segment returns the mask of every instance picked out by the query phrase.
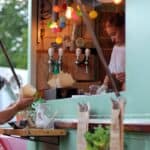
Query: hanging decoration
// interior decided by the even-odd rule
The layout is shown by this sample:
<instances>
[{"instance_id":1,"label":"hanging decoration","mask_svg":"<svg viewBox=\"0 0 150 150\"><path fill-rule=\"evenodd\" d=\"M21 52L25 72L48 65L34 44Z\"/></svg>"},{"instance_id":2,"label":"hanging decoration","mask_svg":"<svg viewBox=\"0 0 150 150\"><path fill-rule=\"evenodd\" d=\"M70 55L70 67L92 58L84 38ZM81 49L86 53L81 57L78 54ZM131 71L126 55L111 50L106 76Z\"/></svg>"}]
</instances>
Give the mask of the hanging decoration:
<instances>
[{"instance_id":1,"label":"hanging decoration","mask_svg":"<svg viewBox=\"0 0 150 150\"><path fill-rule=\"evenodd\" d=\"M73 8L69 6L67 6L67 9L65 15L67 19L71 19L72 17Z\"/></svg>"},{"instance_id":2,"label":"hanging decoration","mask_svg":"<svg viewBox=\"0 0 150 150\"><path fill-rule=\"evenodd\" d=\"M56 38L55 41L57 45L62 44L63 40L63 38L58 35L57 34L58 33L62 32L65 27L66 27L68 19L75 22L73 23L80 24L82 16L82 12L79 6L78 5L73 7L72 6L73 0L67 0L59 2L59 0L53 0L52 11L52 16L50 20L47 24L48 28L50 28L53 33L57 33L56 34ZM89 13L89 18L92 20L96 19L98 15L98 12L95 10L94 9L95 7L94 2L92 2L93 8ZM82 43L82 46L84 42L81 42L83 40L76 40L80 42L76 42L76 43Z\"/></svg>"},{"instance_id":3,"label":"hanging decoration","mask_svg":"<svg viewBox=\"0 0 150 150\"><path fill-rule=\"evenodd\" d=\"M56 9L55 7L57 6L58 6L58 0L53 0L52 7L53 5L52 9L53 7L52 11L53 9L52 14L52 21L56 22L57 21L59 16L58 17L58 13L59 12L54 11L54 7ZM57 7L57 11L58 11L58 7Z\"/></svg>"},{"instance_id":4,"label":"hanging decoration","mask_svg":"<svg viewBox=\"0 0 150 150\"><path fill-rule=\"evenodd\" d=\"M93 11L92 9L89 13L89 18L93 20L97 18L98 16L98 12L94 9L96 5L96 3L97 2L93 1L92 2Z\"/></svg>"},{"instance_id":5,"label":"hanging decoration","mask_svg":"<svg viewBox=\"0 0 150 150\"><path fill-rule=\"evenodd\" d=\"M98 12L95 10L91 10L93 11L90 11L89 15L90 19L96 19L98 15Z\"/></svg>"},{"instance_id":6,"label":"hanging decoration","mask_svg":"<svg viewBox=\"0 0 150 150\"><path fill-rule=\"evenodd\" d=\"M72 13L72 19L75 21L79 21L79 17L80 18L75 10L73 10Z\"/></svg>"},{"instance_id":7,"label":"hanging decoration","mask_svg":"<svg viewBox=\"0 0 150 150\"><path fill-rule=\"evenodd\" d=\"M64 3L61 5L62 11L66 11L67 7L67 5L68 4Z\"/></svg>"},{"instance_id":8,"label":"hanging decoration","mask_svg":"<svg viewBox=\"0 0 150 150\"><path fill-rule=\"evenodd\" d=\"M58 45L62 44L63 40L62 37L58 37L56 38L56 42Z\"/></svg>"},{"instance_id":9,"label":"hanging decoration","mask_svg":"<svg viewBox=\"0 0 150 150\"><path fill-rule=\"evenodd\" d=\"M81 17L82 17L82 13L80 8L81 7L77 6L77 15Z\"/></svg>"},{"instance_id":10,"label":"hanging decoration","mask_svg":"<svg viewBox=\"0 0 150 150\"><path fill-rule=\"evenodd\" d=\"M65 16L61 16L59 19L59 27L63 29L66 25L66 20Z\"/></svg>"},{"instance_id":11,"label":"hanging decoration","mask_svg":"<svg viewBox=\"0 0 150 150\"><path fill-rule=\"evenodd\" d=\"M52 15L51 21L47 23L47 25L50 29L51 27L52 32L56 33L57 32L61 32L64 27L65 29L67 22L66 24L67 20L72 20L76 22L78 22L82 16L82 13L79 6L78 7L78 4L76 8L71 7L71 5L73 1L71 0L67 0L61 4L58 3L58 0L53 0ZM97 18L98 14L98 12L96 10L92 9L89 14L89 18L92 19L92 20Z\"/></svg>"},{"instance_id":12,"label":"hanging decoration","mask_svg":"<svg viewBox=\"0 0 150 150\"><path fill-rule=\"evenodd\" d=\"M58 5L54 5L53 7L53 11L57 13L61 12L61 7Z\"/></svg>"}]
</instances>

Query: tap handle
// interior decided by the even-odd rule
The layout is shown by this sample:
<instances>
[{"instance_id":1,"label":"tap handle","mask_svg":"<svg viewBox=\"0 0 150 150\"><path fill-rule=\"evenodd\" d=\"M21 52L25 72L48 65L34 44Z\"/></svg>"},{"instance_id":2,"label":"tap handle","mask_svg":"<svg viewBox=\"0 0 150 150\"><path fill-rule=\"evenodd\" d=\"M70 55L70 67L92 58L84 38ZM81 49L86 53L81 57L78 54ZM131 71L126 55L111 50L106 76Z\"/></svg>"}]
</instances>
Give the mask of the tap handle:
<instances>
[{"instance_id":1,"label":"tap handle","mask_svg":"<svg viewBox=\"0 0 150 150\"><path fill-rule=\"evenodd\" d=\"M81 55L82 50L79 48L76 49L76 55L78 61L80 55Z\"/></svg>"},{"instance_id":2,"label":"tap handle","mask_svg":"<svg viewBox=\"0 0 150 150\"><path fill-rule=\"evenodd\" d=\"M54 53L54 48L51 47L48 49L48 53L49 57L53 57Z\"/></svg>"},{"instance_id":3,"label":"tap handle","mask_svg":"<svg viewBox=\"0 0 150 150\"><path fill-rule=\"evenodd\" d=\"M85 51L86 60L88 60L89 56L90 56L91 50L88 48L86 48Z\"/></svg>"},{"instance_id":4,"label":"tap handle","mask_svg":"<svg viewBox=\"0 0 150 150\"><path fill-rule=\"evenodd\" d=\"M59 48L58 51L59 58L60 57L64 56L63 55L63 51L64 52L63 48Z\"/></svg>"}]
</instances>

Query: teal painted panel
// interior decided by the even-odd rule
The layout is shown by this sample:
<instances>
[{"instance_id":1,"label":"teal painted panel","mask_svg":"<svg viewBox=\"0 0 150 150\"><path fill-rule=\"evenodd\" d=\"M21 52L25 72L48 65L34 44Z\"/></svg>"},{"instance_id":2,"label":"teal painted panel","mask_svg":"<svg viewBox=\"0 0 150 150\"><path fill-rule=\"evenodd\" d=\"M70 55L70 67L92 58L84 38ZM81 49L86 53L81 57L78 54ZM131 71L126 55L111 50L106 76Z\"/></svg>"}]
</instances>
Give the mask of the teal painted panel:
<instances>
[{"instance_id":1,"label":"teal painted panel","mask_svg":"<svg viewBox=\"0 0 150 150\"><path fill-rule=\"evenodd\" d=\"M150 29L149 31L150 23L149 17L150 11L150 1L148 0L126 0L126 62L127 82L127 89L126 96L129 104L131 100L134 107L134 109L139 113L148 113L150 112L149 105L150 107L150 102L149 100L150 96L150 92L149 88L150 82L149 78L150 76L150 71L149 67L150 59L150 40L149 42L150 36Z\"/></svg>"},{"instance_id":2,"label":"teal painted panel","mask_svg":"<svg viewBox=\"0 0 150 150\"><path fill-rule=\"evenodd\" d=\"M109 119L111 115L111 98L117 99L116 98L114 95L115 94L103 94L105 95L86 96L85 97L83 96L79 98L74 98L59 100L51 100L47 102L47 105L50 110L51 113L57 112L57 114L56 118L74 119L78 117L78 103L89 103L90 105L90 118L104 118ZM146 110L144 104L138 103L137 104L137 100L135 100L128 97L130 96L126 96L126 93L122 93L122 98L125 99L126 99L125 116L126 119L130 119L134 118L141 119L150 119L150 112L148 108Z\"/></svg>"},{"instance_id":3,"label":"teal painted panel","mask_svg":"<svg viewBox=\"0 0 150 150\"><path fill-rule=\"evenodd\" d=\"M51 113L57 112L57 118L77 118L78 114L78 103L89 103L91 108L91 112L90 114L91 118L97 118L101 116L102 117L109 117L110 115L110 107L107 107L111 105L110 97L109 99L107 94L106 96L91 96L87 97L82 96L81 98L75 98L52 101L47 102L47 105L50 110ZM104 98L101 98L102 97Z\"/></svg>"},{"instance_id":4,"label":"teal painted panel","mask_svg":"<svg viewBox=\"0 0 150 150\"><path fill-rule=\"evenodd\" d=\"M67 137L61 137L60 140L61 141L60 144L59 150L74 150L72 149L76 150L77 149L76 146L77 145L76 138L76 130L69 130L68 133Z\"/></svg>"},{"instance_id":5,"label":"teal painted panel","mask_svg":"<svg viewBox=\"0 0 150 150\"><path fill-rule=\"evenodd\" d=\"M28 142L27 149L30 150L41 150L42 148L42 147L41 143L37 142L30 142L32 141Z\"/></svg>"},{"instance_id":6,"label":"teal painted panel","mask_svg":"<svg viewBox=\"0 0 150 150\"><path fill-rule=\"evenodd\" d=\"M146 134L142 133L144 134L138 133L127 133L125 136L125 146L126 144L125 148L126 146L125 150L149 150L150 148L150 134Z\"/></svg>"}]
</instances>

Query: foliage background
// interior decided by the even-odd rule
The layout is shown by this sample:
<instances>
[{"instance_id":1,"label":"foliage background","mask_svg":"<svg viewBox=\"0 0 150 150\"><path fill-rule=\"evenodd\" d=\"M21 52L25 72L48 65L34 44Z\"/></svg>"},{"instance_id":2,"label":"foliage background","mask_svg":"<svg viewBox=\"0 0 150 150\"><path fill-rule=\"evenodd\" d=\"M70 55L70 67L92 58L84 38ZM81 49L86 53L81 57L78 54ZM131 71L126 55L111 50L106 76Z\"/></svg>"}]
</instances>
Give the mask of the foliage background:
<instances>
[{"instance_id":1,"label":"foliage background","mask_svg":"<svg viewBox=\"0 0 150 150\"><path fill-rule=\"evenodd\" d=\"M26 69L27 67L27 52L28 48L27 44L27 40L28 20L28 0L0 0L0 38L3 42L7 50L7 52L15 68L21 68ZM1 50L0 52L0 66L8 66L8 64Z\"/></svg>"}]
</instances>

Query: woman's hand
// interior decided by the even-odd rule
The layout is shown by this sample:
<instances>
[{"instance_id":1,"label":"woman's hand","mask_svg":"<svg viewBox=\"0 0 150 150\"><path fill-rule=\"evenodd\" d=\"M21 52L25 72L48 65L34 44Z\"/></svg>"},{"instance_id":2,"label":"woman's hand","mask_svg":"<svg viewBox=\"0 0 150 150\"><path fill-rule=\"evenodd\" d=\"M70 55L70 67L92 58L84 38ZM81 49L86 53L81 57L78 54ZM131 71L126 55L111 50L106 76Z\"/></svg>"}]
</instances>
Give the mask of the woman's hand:
<instances>
[{"instance_id":1,"label":"woman's hand","mask_svg":"<svg viewBox=\"0 0 150 150\"><path fill-rule=\"evenodd\" d=\"M123 72L116 74L116 80L117 78L120 82L124 83L125 81L125 73Z\"/></svg>"},{"instance_id":2,"label":"woman's hand","mask_svg":"<svg viewBox=\"0 0 150 150\"><path fill-rule=\"evenodd\" d=\"M89 92L91 95L96 94L97 89L101 86L97 85L90 85L89 88Z\"/></svg>"},{"instance_id":3,"label":"woman's hand","mask_svg":"<svg viewBox=\"0 0 150 150\"><path fill-rule=\"evenodd\" d=\"M17 100L16 104L18 111L22 110L26 108L32 104L34 100L33 97L21 97L21 98Z\"/></svg>"}]
</instances>

